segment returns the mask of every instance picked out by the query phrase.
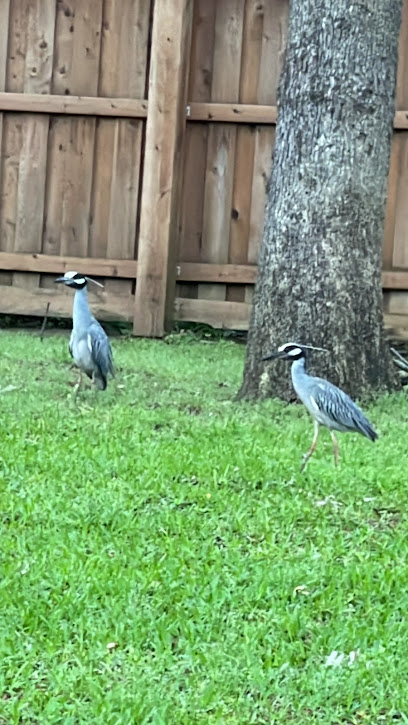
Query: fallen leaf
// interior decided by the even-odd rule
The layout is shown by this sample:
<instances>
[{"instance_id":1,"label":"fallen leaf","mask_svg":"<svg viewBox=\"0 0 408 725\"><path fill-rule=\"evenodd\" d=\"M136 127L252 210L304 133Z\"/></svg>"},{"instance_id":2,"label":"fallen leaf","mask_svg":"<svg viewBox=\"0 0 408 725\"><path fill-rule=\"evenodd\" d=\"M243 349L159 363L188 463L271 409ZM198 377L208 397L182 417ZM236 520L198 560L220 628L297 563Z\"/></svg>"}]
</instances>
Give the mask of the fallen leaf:
<instances>
[{"instance_id":1,"label":"fallen leaf","mask_svg":"<svg viewBox=\"0 0 408 725\"><path fill-rule=\"evenodd\" d=\"M114 650L120 645L116 642L111 642L107 644L106 647L109 652Z\"/></svg>"},{"instance_id":2,"label":"fallen leaf","mask_svg":"<svg viewBox=\"0 0 408 725\"><path fill-rule=\"evenodd\" d=\"M295 596L299 593L304 595L306 596L310 595L310 592L305 585L300 585L296 587L295 587L293 591L293 595Z\"/></svg>"}]
</instances>

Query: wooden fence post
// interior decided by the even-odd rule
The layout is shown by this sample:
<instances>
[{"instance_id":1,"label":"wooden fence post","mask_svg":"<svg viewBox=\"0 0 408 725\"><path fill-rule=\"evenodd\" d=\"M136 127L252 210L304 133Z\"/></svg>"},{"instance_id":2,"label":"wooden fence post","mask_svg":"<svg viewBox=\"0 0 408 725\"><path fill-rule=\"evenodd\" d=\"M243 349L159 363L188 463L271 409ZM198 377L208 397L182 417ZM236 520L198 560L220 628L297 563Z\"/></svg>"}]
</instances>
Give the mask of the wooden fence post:
<instances>
[{"instance_id":1,"label":"wooden fence post","mask_svg":"<svg viewBox=\"0 0 408 725\"><path fill-rule=\"evenodd\" d=\"M155 0L153 21L144 168L141 202L141 211L133 333L137 336L161 337L173 319L178 243L178 222L181 192L189 62L193 8L193 0Z\"/></svg>"}]
</instances>

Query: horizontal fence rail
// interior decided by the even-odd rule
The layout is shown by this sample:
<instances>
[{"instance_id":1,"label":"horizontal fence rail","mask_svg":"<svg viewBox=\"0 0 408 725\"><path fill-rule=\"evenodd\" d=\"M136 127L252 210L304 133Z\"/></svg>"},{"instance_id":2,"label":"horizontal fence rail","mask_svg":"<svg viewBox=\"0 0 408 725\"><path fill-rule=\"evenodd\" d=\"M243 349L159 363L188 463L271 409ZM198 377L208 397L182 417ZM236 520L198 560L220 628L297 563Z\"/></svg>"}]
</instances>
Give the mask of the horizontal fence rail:
<instances>
[{"instance_id":1,"label":"horizontal fence rail","mask_svg":"<svg viewBox=\"0 0 408 725\"><path fill-rule=\"evenodd\" d=\"M43 273L48 274L62 274L71 269L90 276L99 277L133 279L137 279L137 260L132 260L95 258L65 257L37 254L11 253L0 252L0 270ZM175 265L175 278L181 282L192 282L230 284L255 284L258 270L257 265L198 263L181 262ZM408 290L408 270L392 270L382 272L382 289L401 290Z\"/></svg>"},{"instance_id":2,"label":"horizontal fence rail","mask_svg":"<svg viewBox=\"0 0 408 725\"><path fill-rule=\"evenodd\" d=\"M146 119L148 114L148 99L142 99L94 97L25 93L0 92L0 112L33 113L54 114L135 118ZM277 107L257 104L211 103L188 102L185 111L186 120L191 121L227 123L235 123L271 125L277 125ZM401 110L394 114L394 129L408 129L408 110Z\"/></svg>"}]
</instances>

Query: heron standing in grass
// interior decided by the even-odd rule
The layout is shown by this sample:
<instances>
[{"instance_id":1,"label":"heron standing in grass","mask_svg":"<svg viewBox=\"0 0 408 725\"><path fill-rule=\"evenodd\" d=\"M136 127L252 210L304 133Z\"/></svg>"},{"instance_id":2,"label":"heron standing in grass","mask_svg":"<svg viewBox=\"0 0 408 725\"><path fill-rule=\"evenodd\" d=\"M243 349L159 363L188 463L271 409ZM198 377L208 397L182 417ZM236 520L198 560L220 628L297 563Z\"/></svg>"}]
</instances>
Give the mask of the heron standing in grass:
<instances>
[{"instance_id":1,"label":"heron standing in grass","mask_svg":"<svg viewBox=\"0 0 408 725\"><path fill-rule=\"evenodd\" d=\"M75 363L79 369L79 380L75 387L75 396L82 385L82 376L83 372L90 378L98 389L105 390L107 386L107 375L114 375L112 352L109 340L103 328L90 311L87 293L87 282L91 281L98 285L94 280L74 271L69 271L54 281L58 283L62 283L75 290L73 310L73 327L69 344L69 349Z\"/></svg>"},{"instance_id":2,"label":"heron standing in grass","mask_svg":"<svg viewBox=\"0 0 408 725\"><path fill-rule=\"evenodd\" d=\"M264 361L275 359L292 360L291 372L292 382L297 395L314 419L315 430L311 447L305 455L300 470L303 471L309 459L316 449L320 425L327 427L331 433L335 465L338 465L339 449L335 431L344 432L358 432L375 442L378 435L359 407L353 402L349 396L336 386L322 378L309 375L306 369L306 350L311 349L321 350L320 348L292 343L286 343L278 348L278 350L264 357Z\"/></svg>"}]
</instances>

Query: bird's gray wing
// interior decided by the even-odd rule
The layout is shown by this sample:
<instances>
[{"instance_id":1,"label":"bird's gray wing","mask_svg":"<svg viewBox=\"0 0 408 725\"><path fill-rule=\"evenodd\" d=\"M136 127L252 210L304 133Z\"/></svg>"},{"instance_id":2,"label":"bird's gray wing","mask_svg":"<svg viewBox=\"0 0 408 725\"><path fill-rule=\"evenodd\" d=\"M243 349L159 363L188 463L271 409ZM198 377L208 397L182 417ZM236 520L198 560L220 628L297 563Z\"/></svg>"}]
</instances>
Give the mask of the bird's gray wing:
<instances>
[{"instance_id":1,"label":"bird's gray wing","mask_svg":"<svg viewBox=\"0 0 408 725\"><path fill-rule=\"evenodd\" d=\"M316 379L316 383L313 389L313 397L320 411L327 417L328 421L339 424L346 430L359 432L373 440L377 437L377 435L370 423L361 410L347 394L333 384L322 379Z\"/></svg>"},{"instance_id":2,"label":"bird's gray wing","mask_svg":"<svg viewBox=\"0 0 408 725\"><path fill-rule=\"evenodd\" d=\"M88 332L88 344L90 348L94 362L98 367L105 379L109 372L114 377L114 372L113 359L111 347L108 337L100 324L95 319L91 325Z\"/></svg>"}]
</instances>

